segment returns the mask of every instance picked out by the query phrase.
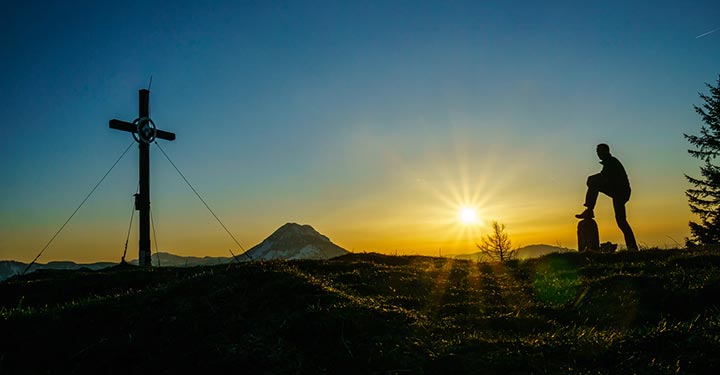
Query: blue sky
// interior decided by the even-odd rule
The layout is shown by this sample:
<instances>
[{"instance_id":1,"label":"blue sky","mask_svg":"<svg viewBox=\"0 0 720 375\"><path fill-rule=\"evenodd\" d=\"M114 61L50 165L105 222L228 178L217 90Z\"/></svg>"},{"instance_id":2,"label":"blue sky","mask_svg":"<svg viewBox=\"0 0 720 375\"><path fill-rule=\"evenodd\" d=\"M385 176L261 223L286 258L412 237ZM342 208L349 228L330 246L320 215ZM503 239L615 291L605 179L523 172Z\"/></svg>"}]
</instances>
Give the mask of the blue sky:
<instances>
[{"instance_id":1,"label":"blue sky","mask_svg":"<svg viewBox=\"0 0 720 375\"><path fill-rule=\"evenodd\" d=\"M581 209L585 177L599 170L594 144L607 141L628 170L634 193L627 210L641 245L662 246L686 236L690 215L683 192L687 187L682 173L697 174L697 163L688 157L682 132L697 132L700 122L692 109L705 82L715 82L720 74L720 32L695 37L720 26L720 5L716 1L472 2L369 1L156 3L38 2L7 2L0 6L0 119L0 176L0 257L30 261L132 139L130 135L107 129L110 118L133 120L137 115L137 90L146 87L152 74L151 115L159 128L178 133L176 141L161 144L247 248L255 244L288 220L310 224L340 245L355 250L434 253L439 246L455 252L472 251L473 239L486 231L491 220L503 221L518 245L545 242L574 247L575 213ZM41 259L114 260L124 243L131 202L137 182L137 154L133 151L126 157ZM152 200L161 251L200 255L225 255L233 245L156 149L152 151ZM597 212L603 240L623 242L608 201L601 201ZM475 206L483 220L474 228L460 227L454 214L461 205Z\"/></svg>"}]
</instances>

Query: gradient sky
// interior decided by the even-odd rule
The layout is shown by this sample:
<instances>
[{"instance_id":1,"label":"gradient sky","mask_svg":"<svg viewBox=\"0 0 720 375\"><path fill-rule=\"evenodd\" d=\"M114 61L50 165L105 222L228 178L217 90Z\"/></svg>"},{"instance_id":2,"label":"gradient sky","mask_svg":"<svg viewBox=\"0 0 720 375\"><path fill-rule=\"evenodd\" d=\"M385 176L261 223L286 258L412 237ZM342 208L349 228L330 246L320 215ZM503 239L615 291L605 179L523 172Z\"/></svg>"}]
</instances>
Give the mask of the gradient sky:
<instances>
[{"instance_id":1,"label":"gradient sky","mask_svg":"<svg viewBox=\"0 0 720 375\"><path fill-rule=\"evenodd\" d=\"M493 219L505 224L515 246L545 243L576 247L576 213L581 212L586 176L600 171L594 145L605 141L626 167L634 191L627 212L641 246L673 246L689 234L686 223L693 218L686 204L684 172L697 176L699 163L687 155L683 133L697 133L702 122L692 108L707 81L715 83L720 73L720 31L697 37L720 26L720 3L713 1L445 1L189 2L61 2L11 1L0 4L0 259L32 260L132 140L132 135L107 128L112 117L131 121L137 117L137 90L146 87L152 74L151 111L158 128L178 134L175 142L160 141L165 150L247 250L287 221L309 224L347 250L428 254L469 252ZM65 259L83 261L119 260L123 250L137 181L137 152L134 147L38 261ZM151 196L159 249L177 254L223 256L240 251L154 145L151 149ZM602 241L623 242L608 197L600 198L596 212ZM480 223L462 226L457 217L462 205L477 206ZM137 258L137 233L134 227L127 252Z\"/></svg>"}]
</instances>

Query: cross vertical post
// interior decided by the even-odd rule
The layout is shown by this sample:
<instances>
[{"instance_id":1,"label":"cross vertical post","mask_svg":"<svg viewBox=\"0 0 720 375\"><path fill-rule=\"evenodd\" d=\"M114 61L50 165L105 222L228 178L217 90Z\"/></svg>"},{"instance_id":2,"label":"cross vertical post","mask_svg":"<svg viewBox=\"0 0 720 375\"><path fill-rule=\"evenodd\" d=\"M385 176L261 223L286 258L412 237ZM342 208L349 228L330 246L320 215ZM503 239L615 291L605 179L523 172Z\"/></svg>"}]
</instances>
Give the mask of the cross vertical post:
<instances>
[{"instance_id":1,"label":"cross vertical post","mask_svg":"<svg viewBox=\"0 0 720 375\"><path fill-rule=\"evenodd\" d=\"M150 191L149 160L149 143L145 142L139 142L139 194L138 198L139 222L139 265L142 267L151 266L151 251L150 228ZM149 91L142 88L139 92L139 118L149 118Z\"/></svg>"},{"instance_id":2,"label":"cross vertical post","mask_svg":"<svg viewBox=\"0 0 720 375\"><path fill-rule=\"evenodd\" d=\"M149 90L141 89L139 93L139 117L131 123L115 119L109 121L109 127L113 129L131 132L139 146L139 191L135 196L135 207L139 212L139 265L143 267L152 267L151 261L150 218L150 174L149 151L150 143L154 142L157 138L172 141L176 138L174 133L157 129L149 116Z\"/></svg>"}]
</instances>

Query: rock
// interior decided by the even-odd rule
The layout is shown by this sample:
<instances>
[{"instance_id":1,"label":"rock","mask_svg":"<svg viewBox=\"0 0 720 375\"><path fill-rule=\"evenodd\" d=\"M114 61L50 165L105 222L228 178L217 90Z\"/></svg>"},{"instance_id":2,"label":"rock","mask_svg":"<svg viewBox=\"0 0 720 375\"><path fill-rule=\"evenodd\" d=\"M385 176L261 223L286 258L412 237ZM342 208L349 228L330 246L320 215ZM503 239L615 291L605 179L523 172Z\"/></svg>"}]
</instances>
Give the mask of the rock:
<instances>
[{"instance_id":1,"label":"rock","mask_svg":"<svg viewBox=\"0 0 720 375\"><path fill-rule=\"evenodd\" d=\"M578 251L582 252L587 251L599 251L600 249L598 225L595 220L591 218L585 218L578 223L577 231L578 241Z\"/></svg>"}]
</instances>

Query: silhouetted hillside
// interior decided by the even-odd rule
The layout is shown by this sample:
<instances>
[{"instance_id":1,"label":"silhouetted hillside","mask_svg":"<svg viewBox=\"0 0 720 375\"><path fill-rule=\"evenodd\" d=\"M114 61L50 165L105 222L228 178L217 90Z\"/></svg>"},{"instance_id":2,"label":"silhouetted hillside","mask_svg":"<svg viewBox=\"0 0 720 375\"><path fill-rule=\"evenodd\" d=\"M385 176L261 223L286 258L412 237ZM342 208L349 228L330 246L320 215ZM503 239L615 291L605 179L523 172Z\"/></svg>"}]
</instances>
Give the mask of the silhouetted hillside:
<instances>
[{"instance_id":1,"label":"silhouetted hillside","mask_svg":"<svg viewBox=\"0 0 720 375\"><path fill-rule=\"evenodd\" d=\"M27 272L30 273L39 270L49 269L54 270L74 270L84 268L95 270L112 266L117 263L106 262L102 262L86 264L79 264L69 261L55 261L45 264L37 263L33 264ZM0 261L0 281L4 280L13 276L21 274L26 269L27 264L22 262L3 260L5 261Z\"/></svg>"},{"instance_id":2,"label":"silhouetted hillside","mask_svg":"<svg viewBox=\"0 0 720 375\"><path fill-rule=\"evenodd\" d=\"M720 255L708 251L653 251L607 254L556 253L535 259L496 264L416 256L395 257L376 254L349 254L326 261L289 261L247 262L208 267L143 269L126 265L103 269L70 271L44 270L0 283L0 373L7 374L70 373L82 374L209 373L296 374L339 373L347 374L452 373L513 374L719 373L720 339Z\"/></svg>"},{"instance_id":3,"label":"silhouetted hillside","mask_svg":"<svg viewBox=\"0 0 720 375\"><path fill-rule=\"evenodd\" d=\"M232 257L202 257L182 256L161 252L152 254L152 265L158 267L184 267L203 266L225 264L235 261ZM86 264L80 264L70 261L54 261L46 264L38 263L33 264L27 272L30 273L40 270L75 270L85 268L95 270L115 266L119 263L107 262L101 262ZM0 281L22 273L28 265L25 263L14 261L0 261ZM129 261L130 265L138 265L138 259Z\"/></svg>"},{"instance_id":4,"label":"silhouetted hillside","mask_svg":"<svg viewBox=\"0 0 720 375\"><path fill-rule=\"evenodd\" d=\"M158 253L153 253L151 257L152 265L158 267L184 267L205 266L222 264L226 264L235 261L232 257L211 257L207 256L203 257L185 256L181 256L159 251ZM138 265L138 259L134 259L129 262L133 265Z\"/></svg>"}]
</instances>

